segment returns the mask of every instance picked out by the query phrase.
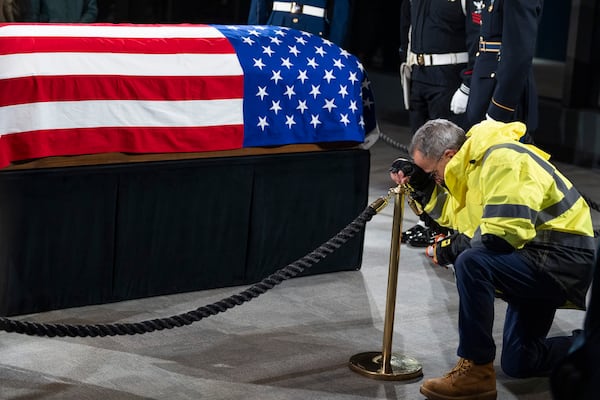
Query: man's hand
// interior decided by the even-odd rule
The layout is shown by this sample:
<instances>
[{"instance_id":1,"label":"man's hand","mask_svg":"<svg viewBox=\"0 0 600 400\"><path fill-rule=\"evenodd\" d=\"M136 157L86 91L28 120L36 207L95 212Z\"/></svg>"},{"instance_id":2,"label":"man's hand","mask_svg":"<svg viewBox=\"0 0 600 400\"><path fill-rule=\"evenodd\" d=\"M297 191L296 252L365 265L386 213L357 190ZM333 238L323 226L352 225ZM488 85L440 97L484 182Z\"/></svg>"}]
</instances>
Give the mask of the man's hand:
<instances>
[{"instance_id":1,"label":"man's hand","mask_svg":"<svg viewBox=\"0 0 600 400\"><path fill-rule=\"evenodd\" d=\"M405 184L409 182L411 176L415 171L415 164L411 161L405 158L397 158L392 164L389 170L391 179L397 184Z\"/></svg>"},{"instance_id":2,"label":"man's hand","mask_svg":"<svg viewBox=\"0 0 600 400\"><path fill-rule=\"evenodd\" d=\"M453 264L460 253L470 247L470 238L463 234L455 233L438 241L426 249L426 254L437 264L441 266L447 266Z\"/></svg>"},{"instance_id":3,"label":"man's hand","mask_svg":"<svg viewBox=\"0 0 600 400\"><path fill-rule=\"evenodd\" d=\"M412 161L406 158L397 158L392 164L389 170L391 179L397 184L405 184L410 182L410 186L416 191L426 191L429 189L433 189L429 186L435 185L435 182L431 179L430 174L427 173ZM431 194L430 190L429 194Z\"/></svg>"},{"instance_id":4,"label":"man's hand","mask_svg":"<svg viewBox=\"0 0 600 400\"><path fill-rule=\"evenodd\" d=\"M455 114L461 114L465 112L467 107L469 93L470 89L466 85L463 84L457 89L452 98L450 105L450 110Z\"/></svg>"},{"instance_id":5,"label":"man's hand","mask_svg":"<svg viewBox=\"0 0 600 400\"><path fill-rule=\"evenodd\" d=\"M431 258L434 263L439 265L439 263L437 257L437 243L446 238L446 235L442 234L439 234L434 237L434 243L428 246L427 247L425 251L427 256Z\"/></svg>"}]
</instances>

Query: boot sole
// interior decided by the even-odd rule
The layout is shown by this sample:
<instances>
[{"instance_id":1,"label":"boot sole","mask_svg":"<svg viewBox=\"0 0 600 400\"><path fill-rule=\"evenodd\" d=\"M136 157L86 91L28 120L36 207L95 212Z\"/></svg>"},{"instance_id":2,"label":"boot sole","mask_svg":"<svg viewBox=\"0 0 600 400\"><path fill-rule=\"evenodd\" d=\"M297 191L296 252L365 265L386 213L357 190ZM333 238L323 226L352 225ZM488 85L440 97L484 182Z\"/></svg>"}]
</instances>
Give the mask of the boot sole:
<instances>
[{"instance_id":1,"label":"boot sole","mask_svg":"<svg viewBox=\"0 0 600 400\"><path fill-rule=\"evenodd\" d=\"M461 396L447 396L436 393L429 390L421 386L420 389L421 394L422 394L430 400L497 400L497 390L487 392L469 395Z\"/></svg>"}]
</instances>

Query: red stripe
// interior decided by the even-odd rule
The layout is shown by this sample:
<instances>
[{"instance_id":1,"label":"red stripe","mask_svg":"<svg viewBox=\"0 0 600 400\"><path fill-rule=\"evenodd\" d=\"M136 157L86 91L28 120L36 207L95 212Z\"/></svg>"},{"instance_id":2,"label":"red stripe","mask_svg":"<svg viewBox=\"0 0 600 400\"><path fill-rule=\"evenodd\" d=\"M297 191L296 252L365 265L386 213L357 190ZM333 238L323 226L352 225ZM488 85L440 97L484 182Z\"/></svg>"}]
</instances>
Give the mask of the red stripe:
<instances>
[{"instance_id":1,"label":"red stripe","mask_svg":"<svg viewBox=\"0 0 600 400\"><path fill-rule=\"evenodd\" d=\"M0 168L6 167L13 161L32 159L50 156L93 154L107 152L149 153L188 152L229 150L242 148L243 142L243 125L238 125L226 126L187 128L157 127L128 127L88 128L34 131L0 136Z\"/></svg>"},{"instance_id":2,"label":"red stripe","mask_svg":"<svg viewBox=\"0 0 600 400\"><path fill-rule=\"evenodd\" d=\"M242 148L243 144L244 125L200 127L115 127L44 130L0 135L0 169L15 161L61 155L93 154L107 152L151 153L214 151ZM0 80L0 107L21 104L56 101L99 100L139 100L174 101L243 98L243 76L152 76L65 75L61 76L31 76ZM20 37L0 37L0 54L76 52L93 53L162 54L236 54L227 38L137 38L24 36Z\"/></svg>"},{"instance_id":3,"label":"red stripe","mask_svg":"<svg viewBox=\"0 0 600 400\"><path fill-rule=\"evenodd\" d=\"M243 76L191 76L187 77L171 76L150 77L128 76L93 76L34 76L0 80L0 106L4 106L37 102L88 100L204 100L238 98L243 98Z\"/></svg>"},{"instance_id":4,"label":"red stripe","mask_svg":"<svg viewBox=\"0 0 600 400\"><path fill-rule=\"evenodd\" d=\"M85 37L33 37L0 37L0 55L25 53L68 52L130 53L153 54L176 54L180 53L197 54L231 54L235 52L227 38L129 38Z\"/></svg>"}]
</instances>

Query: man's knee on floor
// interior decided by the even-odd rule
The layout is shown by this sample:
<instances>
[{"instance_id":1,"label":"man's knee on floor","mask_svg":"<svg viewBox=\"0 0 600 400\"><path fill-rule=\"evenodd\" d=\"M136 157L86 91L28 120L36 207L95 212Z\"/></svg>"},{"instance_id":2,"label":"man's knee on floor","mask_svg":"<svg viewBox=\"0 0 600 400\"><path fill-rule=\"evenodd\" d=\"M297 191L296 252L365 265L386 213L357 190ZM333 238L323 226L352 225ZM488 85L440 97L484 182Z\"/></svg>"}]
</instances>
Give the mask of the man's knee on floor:
<instances>
[{"instance_id":1,"label":"man's knee on floor","mask_svg":"<svg viewBox=\"0 0 600 400\"><path fill-rule=\"evenodd\" d=\"M540 371L537 370L535 364L536 362L527 351L517 351L513 352L503 352L501 358L501 367L504 373L513 378L527 378L535 376L540 376Z\"/></svg>"},{"instance_id":2,"label":"man's knee on floor","mask_svg":"<svg viewBox=\"0 0 600 400\"><path fill-rule=\"evenodd\" d=\"M472 279L474 274L482 273L485 271L481 268L474 268L474 265L479 265L480 257L476 249L467 249L459 254L454 264L455 273L458 279L469 277Z\"/></svg>"}]
</instances>

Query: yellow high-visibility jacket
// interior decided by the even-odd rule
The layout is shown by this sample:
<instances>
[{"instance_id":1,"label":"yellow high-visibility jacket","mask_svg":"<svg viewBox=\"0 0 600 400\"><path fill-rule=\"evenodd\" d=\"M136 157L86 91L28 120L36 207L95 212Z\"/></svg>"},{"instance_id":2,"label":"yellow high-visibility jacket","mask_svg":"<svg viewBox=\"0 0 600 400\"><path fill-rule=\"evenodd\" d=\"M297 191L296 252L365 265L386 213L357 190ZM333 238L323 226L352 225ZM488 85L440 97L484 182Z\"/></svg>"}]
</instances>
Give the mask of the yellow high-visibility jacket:
<instances>
[{"instance_id":1,"label":"yellow high-visibility jacket","mask_svg":"<svg viewBox=\"0 0 600 400\"><path fill-rule=\"evenodd\" d=\"M539 268L548 272L566 291L568 299L580 307L584 307L585 295L590 282L596 247L590 210L587 204L569 180L565 177L548 161L549 155L533 145L522 144L518 140L526 131L525 125L519 122L507 123L485 121L474 126L467 134L468 139L447 164L444 178L446 187L436 186L425 208L426 212L444 226L451 227L471 238L471 247L481 246L481 235L492 234L504 239Z\"/></svg>"}]
</instances>

